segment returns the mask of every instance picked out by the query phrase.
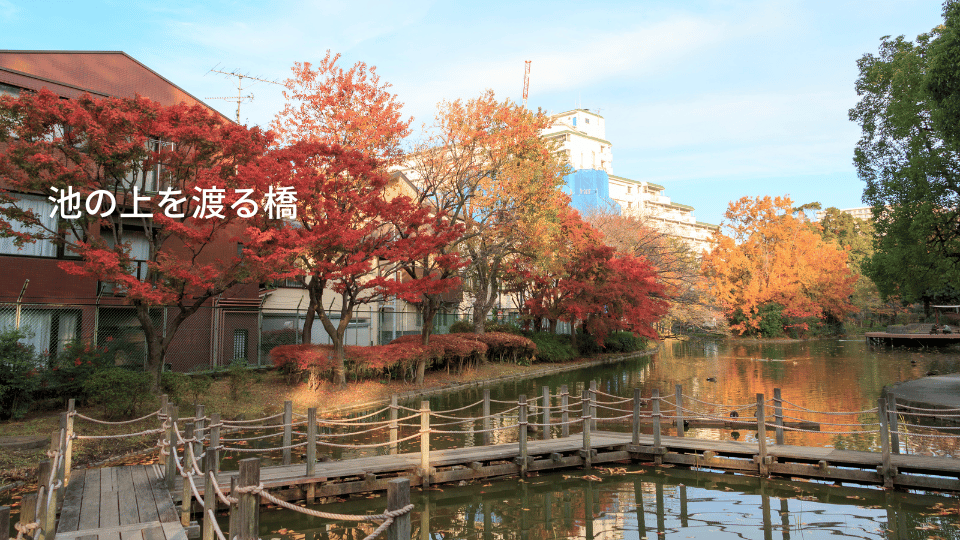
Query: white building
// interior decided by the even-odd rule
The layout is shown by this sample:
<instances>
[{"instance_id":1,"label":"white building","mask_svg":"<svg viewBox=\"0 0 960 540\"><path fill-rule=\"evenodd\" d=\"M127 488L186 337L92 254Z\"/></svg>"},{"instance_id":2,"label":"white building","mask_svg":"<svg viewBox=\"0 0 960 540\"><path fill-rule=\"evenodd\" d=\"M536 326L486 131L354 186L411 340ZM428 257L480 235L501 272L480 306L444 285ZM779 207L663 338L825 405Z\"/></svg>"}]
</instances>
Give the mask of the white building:
<instances>
[{"instance_id":1,"label":"white building","mask_svg":"<svg viewBox=\"0 0 960 540\"><path fill-rule=\"evenodd\" d=\"M718 226L697 221L694 216L694 207L673 202L663 194L664 186L644 181L635 180L613 175L612 143L605 138L605 122L603 117L596 113L585 109L578 109L553 115L554 124L542 132L544 137L558 141L571 166L577 171L603 171L607 177L607 186L598 186L600 192L599 197L611 200L619 206L622 214L639 217L666 233L682 239L698 252L709 249L710 238ZM573 206L583 210L584 206L595 205L598 195L584 192L584 188L574 189L566 191L571 195ZM584 195L591 196L589 200L579 201ZM573 182L568 177L568 184Z\"/></svg>"}]
</instances>

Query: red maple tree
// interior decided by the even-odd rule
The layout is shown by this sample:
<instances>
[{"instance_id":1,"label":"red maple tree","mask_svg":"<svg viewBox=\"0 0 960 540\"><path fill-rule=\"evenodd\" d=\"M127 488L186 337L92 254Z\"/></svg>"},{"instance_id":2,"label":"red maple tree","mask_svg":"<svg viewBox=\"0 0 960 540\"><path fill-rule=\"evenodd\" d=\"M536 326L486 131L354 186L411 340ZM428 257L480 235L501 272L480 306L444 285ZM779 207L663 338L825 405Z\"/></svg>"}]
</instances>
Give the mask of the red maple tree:
<instances>
[{"instance_id":1,"label":"red maple tree","mask_svg":"<svg viewBox=\"0 0 960 540\"><path fill-rule=\"evenodd\" d=\"M251 254L265 265L286 259L294 261L296 268L286 273L300 276L309 294L309 305L303 331L303 343L310 343L314 317L318 317L332 341L336 358L335 377L339 384L346 383L344 335L357 307L398 297L411 302L418 301L423 294L440 294L456 283L438 279L432 272L411 276L402 273L401 268L425 259L437 258L436 254L462 232L445 214L417 204L392 188L390 178L380 172L380 163L354 150L318 143L300 142L273 152L263 186L282 184L293 188L298 194L296 218L263 223L263 231L253 239L252 251L262 250L270 256ZM339 318L329 316L323 304L329 296L338 304ZM438 257L450 264L460 264L456 257Z\"/></svg>"},{"instance_id":2,"label":"red maple tree","mask_svg":"<svg viewBox=\"0 0 960 540\"><path fill-rule=\"evenodd\" d=\"M259 166L271 140L269 133L226 122L204 107L179 104L167 107L142 97L127 99L81 97L67 101L46 90L0 99L0 226L0 235L11 236L21 243L45 239L62 243L84 261L59 263L67 272L113 283L135 309L147 342L146 368L158 377L168 348L181 324L212 298L251 278L263 270L253 261L238 256L225 260L209 253L215 244L236 241L244 231L237 209L231 207L240 197L233 189L249 187L260 175ZM61 219L53 225L24 206L25 198L63 194L70 190L78 194L77 201L84 201L93 192L109 192L117 203L113 214L82 212L75 219ZM195 200L192 196L213 187L224 191L217 217L197 208L211 201ZM175 307L175 316L167 321L166 332L156 326L149 311L155 306ZM178 190L183 201L168 212L162 201L162 190ZM119 217L120 212L131 213L139 206L141 217ZM132 253L134 235L140 247Z\"/></svg>"}]
</instances>

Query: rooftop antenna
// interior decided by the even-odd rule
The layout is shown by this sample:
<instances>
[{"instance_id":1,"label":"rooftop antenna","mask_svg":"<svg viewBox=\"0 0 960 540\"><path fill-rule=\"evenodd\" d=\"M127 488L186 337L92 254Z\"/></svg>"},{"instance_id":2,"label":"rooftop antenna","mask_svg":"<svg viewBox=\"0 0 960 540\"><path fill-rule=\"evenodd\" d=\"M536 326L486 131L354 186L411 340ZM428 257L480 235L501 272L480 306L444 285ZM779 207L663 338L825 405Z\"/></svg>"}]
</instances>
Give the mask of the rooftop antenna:
<instances>
[{"instance_id":1,"label":"rooftop antenna","mask_svg":"<svg viewBox=\"0 0 960 540\"><path fill-rule=\"evenodd\" d=\"M208 99L223 100L237 103L236 120L239 125L240 121L240 105L245 101L254 99L254 94L243 95L243 80L247 79L258 82L263 82L278 85L282 84L274 80L269 80L240 73L238 69L230 72L217 69L219 63L207 73L213 72L222 74L231 77L237 77L238 93L236 97L208 97L203 99Z\"/></svg>"}]
</instances>

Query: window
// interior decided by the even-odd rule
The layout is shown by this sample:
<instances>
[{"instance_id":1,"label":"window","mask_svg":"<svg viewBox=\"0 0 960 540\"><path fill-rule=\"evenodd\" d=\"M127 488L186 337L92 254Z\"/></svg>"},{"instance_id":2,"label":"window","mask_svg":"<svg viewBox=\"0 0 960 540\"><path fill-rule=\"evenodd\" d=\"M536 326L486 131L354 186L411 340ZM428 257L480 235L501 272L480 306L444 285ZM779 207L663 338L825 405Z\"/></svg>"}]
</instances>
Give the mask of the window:
<instances>
[{"instance_id":1,"label":"window","mask_svg":"<svg viewBox=\"0 0 960 540\"><path fill-rule=\"evenodd\" d=\"M630 194L632 192L632 188L631 186L627 186L627 194Z\"/></svg>"},{"instance_id":2,"label":"window","mask_svg":"<svg viewBox=\"0 0 960 540\"><path fill-rule=\"evenodd\" d=\"M56 257L58 253L57 244L50 240L41 240L18 247L14 243L14 238L0 238L0 254L23 255L38 257ZM17 206L22 210L31 210L43 225L50 229L56 229L57 223L57 217L50 217L54 207L52 202L35 196L20 196ZM14 232L39 234L45 231L42 227L25 225L19 222L11 220L10 225Z\"/></svg>"},{"instance_id":3,"label":"window","mask_svg":"<svg viewBox=\"0 0 960 540\"><path fill-rule=\"evenodd\" d=\"M584 122L585 124L589 124L590 122L590 121L589 117L585 117Z\"/></svg>"},{"instance_id":4,"label":"window","mask_svg":"<svg viewBox=\"0 0 960 540\"><path fill-rule=\"evenodd\" d=\"M233 360L247 360L248 340L248 329L235 329L234 334L234 347Z\"/></svg>"},{"instance_id":5,"label":"window","mask_svg":"<svg viewBox=\"0 0 960 540\"><path fill-rule=\"evenodd\" d=\"M32 346L37 354L50 354L55 355L61 353L71 341L76 340L79 333L80 315L79 311L73 310L41 309L22 309L19 328L27 334L19 342L26 346ZM16 329L16 314L13 310L0 312L0 330Z\"/></svg>"},{"instance_id":6,"label":"window","mask_svg":"<svg viewBox=\"0 0 960 540\"><path fill-rule=\"evenodd\" d=\"M162 165L158 163L148 168L143 166L143 164L135 164L127 174L124 182L126 186L138 186L142 192L150 192L155 193L160 191L164 186L161 182ZM149 152L158 152L162 150L169 150L173 148L173 143L167 142L157 139L151 139L144 144Z\"/></svg>"},{"instance_id":7,"label":"window","mask_svg":"<svg viewBox=\"0 0 960 540\"><path fill-rule=\"evenodd\" d=\"M575 116L573 117L572 118L572 124L575 128L577 125L577 117Z\"/></svg>"},{"instance_id":8,"label":"window","mask_svg":"<svg viewBox=\"0 0 960 540\"><path fill-rule=\"evenodd\" d=\"M6 96L19 97L20 89L16 87L1 83L0 84L0 96Z\"/></svg>"}]
</instances>

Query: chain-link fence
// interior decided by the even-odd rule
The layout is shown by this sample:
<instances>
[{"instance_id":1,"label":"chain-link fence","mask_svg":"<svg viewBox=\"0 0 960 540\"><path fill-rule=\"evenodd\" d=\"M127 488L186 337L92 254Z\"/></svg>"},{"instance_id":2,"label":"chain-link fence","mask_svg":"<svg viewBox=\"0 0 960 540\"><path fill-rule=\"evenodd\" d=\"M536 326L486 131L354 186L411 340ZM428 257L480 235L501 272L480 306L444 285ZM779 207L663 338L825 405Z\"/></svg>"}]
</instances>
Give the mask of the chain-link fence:
<instances>
[{"instance_id":1,"label":"chain-link fence","mask_svg":"<svg viewBox=\"0 0 960 540\"><path fill-rule=\"evenodd\" d=\"M51 368L79 350L89 354L106 354L118 365L143 366L148 361L148 340L144 327L145 321L161 340L173 334L164 358L165 368L177 371L199 370L225 366L239 360L253 366L270 364L269 351L279 345L301 343L308 318L306 310L273 309L254 306L219 305L203 307L174 328L179 309L172 307L154 307L140 315L134 306L98 303L80 304L56 304L0 303L0 332L18 330L22 332L18 342L34 350L38 368ZM386 344L400 336L422 333L423 315L417 310L398 310L388 306L356 310L346 329L344 340L346 345L368 346ZM438 312L433 321L433 333L447 333L457 320L472 321L471 311L463 310ZM332 342L319 318L315 316L311 328L310 342L324 345ZM498 322L517 322L517 313L496 309L490 316ZM326 313L334 327L340 324L340 310L333 310Z\"/></svg>"}]
</instances>

